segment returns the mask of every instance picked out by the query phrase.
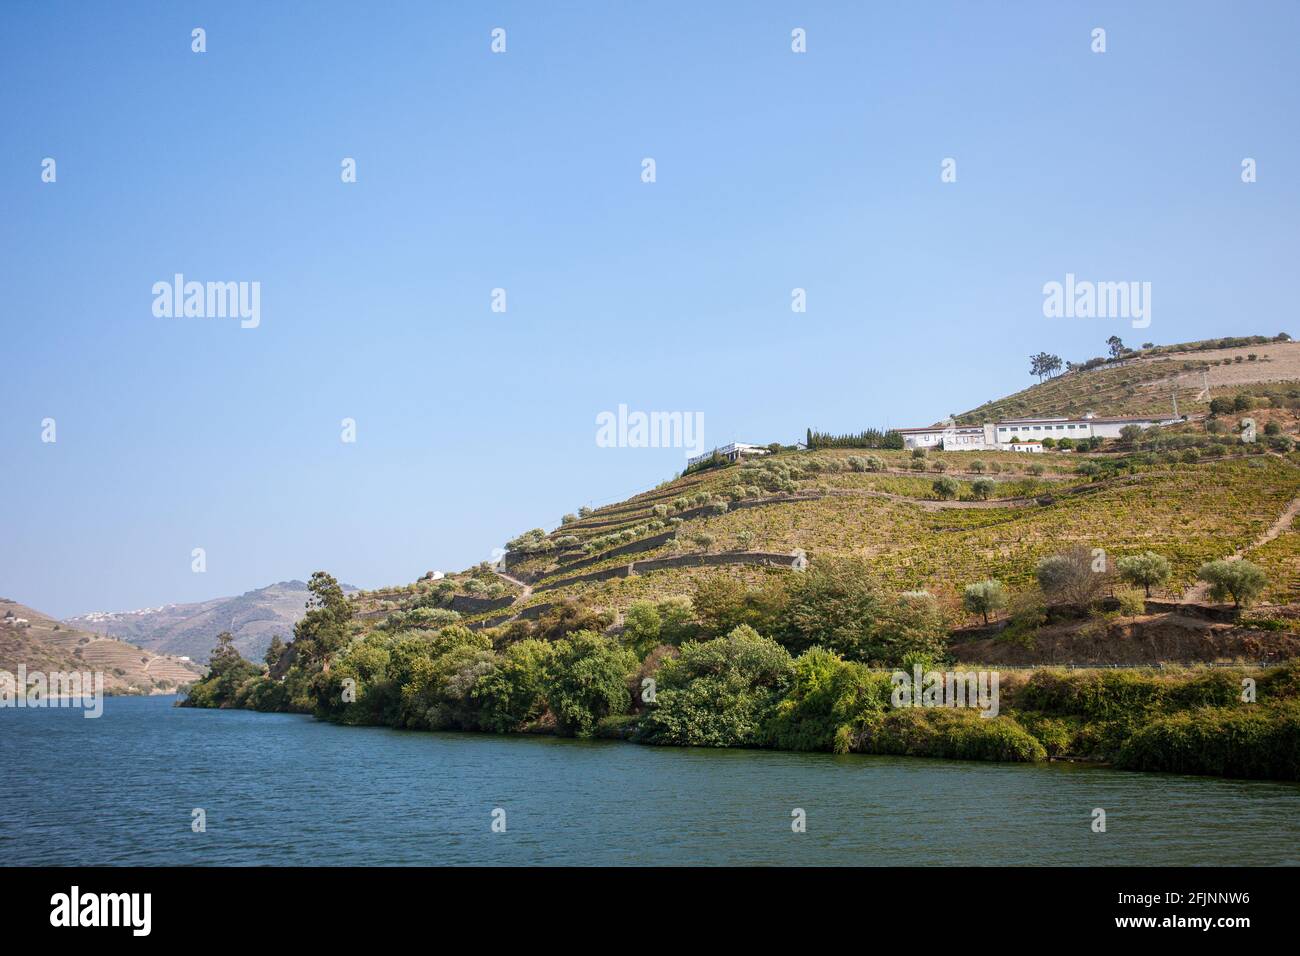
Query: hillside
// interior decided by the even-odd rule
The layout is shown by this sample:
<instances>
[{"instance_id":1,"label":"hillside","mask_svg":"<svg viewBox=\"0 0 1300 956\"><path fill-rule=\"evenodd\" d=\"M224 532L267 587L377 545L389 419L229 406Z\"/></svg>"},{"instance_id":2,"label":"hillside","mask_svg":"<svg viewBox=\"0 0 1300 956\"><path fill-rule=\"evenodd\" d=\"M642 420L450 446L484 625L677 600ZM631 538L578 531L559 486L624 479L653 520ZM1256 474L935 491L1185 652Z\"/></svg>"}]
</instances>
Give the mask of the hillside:
<instances>
[{"instance_id":1,"label":"hillside","mask_svg":"<svg viewBox=\"0 0 1300 956\"><path fill-rule=\"evenodd\" d=\"M1242 392L1272 396L1292 407L1300 406L1300 342L1287 341L1213 350L1189 346L1167 346L1123 358L1118 366L1067 372L1008 396L984 404L955 417L958 423L973 423L1034 415L1074 416L1090 411L1100 416L1153 414L1172 417L1175 393L1180 415L1197 416L1207 413L1212 397L1233 397Z\"/></svg>"},{"instance_id":2,"label":"hillside","mask_svg":"<svg viewBox=\"0 0 1300 956\"><path fill-rule=\"evenodd\" d=\"M1265 383L1240 382L1241 403L1216 402L1205 417L1103 439L1043 443L1041 452L767 448L769 453L734 462L721 458L623 502L564 515L555 529L526 531L509 542L503 563L346 597L328 573L312 575L313 610L292 645L265 667L222 654L183 705L311 713L339 724L613 738L651 744L1039 761L1055 756L1184 773L1300 779L1294 749L1300 668L1300 461L1297 408L1270 396ZM894 669L917 673L937 663L977 674L1005 670L998 713L972 713L969 697L941 706L910 707L893 697ZM1232 607L1227 590L1205 591L1202 573L1230 585L1246 607ZM1249 407L1259 440L1243 442L1238 420ZM1246 676L1260 687L1258 703L1241 699ZM1227 757L1205 743L1234 740ZM963 598L996 595L979 608ZM879 443L884 436L864 434L851 441Z\"/></svg>"},{"instance_id":3,"label":"hillside","mask_svg":"<svg viewBox=\"0 0 1300 956\"><path fill-rule=\"evenodd\" d=\"M292 580L249 591L239 596L125 612L96 612L67 619L67 625L102 635L110 635L158 653L186 656L205 663L219 633L227 630L235 637L235 647L248 659L261 659L275 634L289 640L295 623L302 617L308 593L305 582ZM344 591L356 591L348 585Z\"/></svg>"},{"instance_id":4,"label":"hillside","mask_svg":"<svg viewBox=\"0 0 1300 956\"><path fill-rule=\"evenodd\" d=\"M82 671L104 672L106 690L113 693L168 693L201 675L203 668L169 655L158 655L134 645L74 628L9 599L0 598L0 669L15 673L20 663L30 671Z\"/></svg>"},{"instance_id":5,"label":"hillside","mask_svg":"<svg viewBox=\"0 0 1300 956\"><path fill-rule=\"evenodd\" d=\"M1289 518L1300 505L1300 454L1289 449L1300 433L1300 343L1270 342L1262 347L1189 350L1169 347L1119 368L1069 373L974 411L969 416L1070 413L1135 414L1153 410L1172 382L1185 389L1190 422L1146 434L1132 446L1113 440L1094 452L1054 450L1031 456L1010 452L932 452L919 460L907 451L832 449L793 451L682 476L625 501L573 516L548 532L538 528L513 541L503 568L479 567L437 583L425 582L359 594L356 605L366 623L418 606L452 608L473 628L526 627L575 603L590 612L610 612L616 622L636 601L692 597L700 583L721 575L756 586L788 573L799 554L812 563L846 557L865 559L877 585L892 593L927 591L957 627L971 622L960 605L965 585L990 578L1002 581L1012 598L1034 595L1038 560L1074 546L1104 549L1111 560L1152 550L1168 560L1171 574L1152 596L1178 602L1194 592L1202 564L1225 557L1247 557L1269 576L1263 600L1279 608L1300 604L1300 533ZM1264 438L1245 446L1236 437L1238 414L1212 416L1202 394L1203 372L1213 398L1243 394ZM1211 645L1188 642L1202 656ZM1181 385L1190 374L1197 387Z\"/></svg>"}]
</instances>

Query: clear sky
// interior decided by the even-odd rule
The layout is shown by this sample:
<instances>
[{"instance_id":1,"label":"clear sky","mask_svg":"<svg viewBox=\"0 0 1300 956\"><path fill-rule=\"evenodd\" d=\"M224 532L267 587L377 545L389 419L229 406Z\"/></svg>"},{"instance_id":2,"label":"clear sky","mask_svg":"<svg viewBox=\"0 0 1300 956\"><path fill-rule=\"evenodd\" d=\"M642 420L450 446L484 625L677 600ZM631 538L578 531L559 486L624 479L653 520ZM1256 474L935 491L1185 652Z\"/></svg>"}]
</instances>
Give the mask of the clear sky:
<instances>
[{"instance_id":1,"label":"clear sky","mask_svg":"<svg viewBox=\"0 0 1300 956\"><path fill-rule=\"evenodd\" d=\"M7 3L0 8L0 230L5 362L0 383L0 593L57 616L218 597L324 569L362 588L411 581L428 569L463 569L518 532L652 486L683 468L683 450L596 447L596 414L617 409L703 412L706 443L796 441L809 425L826 430L926 424L1030 384L1027 355L1043 349L1077 361L1102 353L1107 336L1162 343L1233 334L1294 333L1300 200L1300 3L308 3ZM1093 280L1152 282L1152 326L1134 331L1124 319L1045 319L1041 287L1070 273ZM180 273L193 280L261 282L260 327L243 330L235 320L155 317L152 285ZM1258 182L1241 182L1242 158L1257 160ZM506 29L506 53L490 52L492 28ZM357 183L340 181L343 158L356 159ZM807 289L807 312L791 312L793 288ZM192 28L206 29L207 52L191 52ZM341 442L341 419L356 419L356 443ZM791 52L793 28L806 29L807 53ZM957 182L939 181L944 158L956 159ZM206 549L207 573L192 573L193 548ZM506 289L506 313L490 310L493 288ZM1093 28L1106 29L1106 53L1091 51ZM56 159L56 182L41 182L44 158ZM643 158L656 160L656 182L642 183ZM44 418L55 419L57 442L41 441Z\"/></svg>"}]
</instances>

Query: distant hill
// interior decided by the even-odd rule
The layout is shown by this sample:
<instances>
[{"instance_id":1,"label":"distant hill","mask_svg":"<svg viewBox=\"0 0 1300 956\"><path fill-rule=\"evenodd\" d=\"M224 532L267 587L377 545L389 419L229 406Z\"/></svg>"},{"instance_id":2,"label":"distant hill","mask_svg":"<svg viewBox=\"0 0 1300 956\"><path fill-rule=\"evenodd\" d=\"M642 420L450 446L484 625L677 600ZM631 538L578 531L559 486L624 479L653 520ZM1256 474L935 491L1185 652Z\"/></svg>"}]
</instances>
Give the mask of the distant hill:
<instances>
[{"instance_id":1,"label":"distant hill","mask_svg":"<svg viewBox=\"0 0 1300 956\"><path fill-rule=\"evenodd\" d=\"M104 673L106 689L112 692L163 693L190 682L202 673L201 666L167 655L158 655L134 645L75 628L10 599L0 598L0 669L15 673L19 665L25 665L29 671L96 671Z\"/></svg>"},{"instance_id":2,"label":"distant hill","mask_svg":"<svg viewBox=\"0 0 1300 956\"><path fill-rule=\"evenodd\" d=\"M287 641L291 638L294 625L303 616L308 595L307 584L298 580L290 580L250 591L238 596L124 612L96 612L67 619L67 625L100 634L110 635L158 652L186 656L205 663L219 633L229 630L235 639L235 645L245 658L260 662L275 634ZM357 589L344 585L345 592L353 592Z\"/></svg>"}]
</instances>

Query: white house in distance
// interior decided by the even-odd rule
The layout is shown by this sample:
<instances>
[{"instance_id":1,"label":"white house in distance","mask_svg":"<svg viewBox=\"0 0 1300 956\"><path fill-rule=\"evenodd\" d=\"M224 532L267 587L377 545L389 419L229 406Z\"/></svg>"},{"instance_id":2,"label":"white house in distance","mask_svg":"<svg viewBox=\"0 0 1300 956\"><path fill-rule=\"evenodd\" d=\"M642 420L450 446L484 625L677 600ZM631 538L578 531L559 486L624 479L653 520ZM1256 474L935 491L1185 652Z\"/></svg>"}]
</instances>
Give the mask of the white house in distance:
<instances>
[{"instance_id":1,"label":"white house in distance","mask_svg":"<svg viewBox=\"0 0 1300 956\"><path fill-rule=\"evenodd\" d=\"M710 459L715 453L728 460L734 462L745 456L769 455L769 450L762 446L738 442L734 442L700 455L695 456L688 459L687 466L690 467Z\"/></svg>"},{"instance_id":2,"label":"white house in distance","mask_svg":"<svg viewBox=\"0 0 1300 956\"><path fill-rule=\"evenodd\" d=\"M1079 419L1042 417L1011 419L979 425L937 425L924 428L906 428L897 430L903 435L905 448L931 448L949 451L984 451L993 450L1041 452L1043 438L1061 439L1118 438L1123 427L1131 425L1141 428L1174 423L1181 420L1149 417L1097 417L1090 413Z\"/></svg>"}]
</instances>

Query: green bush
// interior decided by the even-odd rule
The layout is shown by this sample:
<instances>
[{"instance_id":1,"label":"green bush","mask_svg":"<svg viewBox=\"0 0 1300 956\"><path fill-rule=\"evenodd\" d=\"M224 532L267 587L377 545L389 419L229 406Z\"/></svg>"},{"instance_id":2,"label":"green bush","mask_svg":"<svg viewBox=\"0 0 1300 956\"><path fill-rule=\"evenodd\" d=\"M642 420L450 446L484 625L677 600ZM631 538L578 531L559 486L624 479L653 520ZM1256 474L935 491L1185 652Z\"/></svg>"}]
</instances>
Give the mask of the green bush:
<instances>
[{"instance_id":1,"label":"green bush","mask_svg":"<svg viewBox=\"0 0 1300 956\"><path fill-rule=\"evenodd\" d=\"M546 698L560 734L575 736L590 736L601 719L627 712L631 703L629 680L639 664L635 654L599 634L588 631L579 631L556 643L546 671Z\"/></svg>"},{"instance_id":2,"label":"green bush","mask_svg":"<svg viewBox=\"0 0 1300 956\"><path fill-rule=\"evenodd\" d=\"M1044 746L1011 716L983 718L976 711L941 708L903 708L892 710L870 722L859 737L854 749L866 753L933 757L951 759L1028 762L1048 759Z\"/></svg>"},{"instance_id":3,"label":"green bush","mask_svg":"<svg viewBox=\"0 0 1300 956\"><path fill-rule=\"evenodd\" d=\"M847 752L855 733L868 715L881 713L888 704L890 692L889 674L871 671L862 665L845 661L833 653L820 648L812 648L794 661L790 690L778 704L768 726L769 740L774 747L787 750Z\"/></svg>"},{"instance_id":4,"label":"green bush","mask_svg":"<svg viewBox=\"0 0 1300 956\"><path fill-rule=\"evenodd\" d=\"M683 644L680 656L666 661L659 671L655 705L643 717L637 739L646 743L720 747L759 746L766 741L765 727L793 677L793 663L787 650L744 625L722 638Z\"/></svg>"},{"instance_id":5,"label":"green bush","mask_svg":"<svg viewBox=\"0 0 1300 956\"><path fill-rule=\"evenodd\" d=\"M1115 765L1126 769L1261 779L1300 780L1300 706L1292 703L1282 707L1206 708L1165 716L1139 729L1121 746Z\"/></svg>"}]
</instances>

